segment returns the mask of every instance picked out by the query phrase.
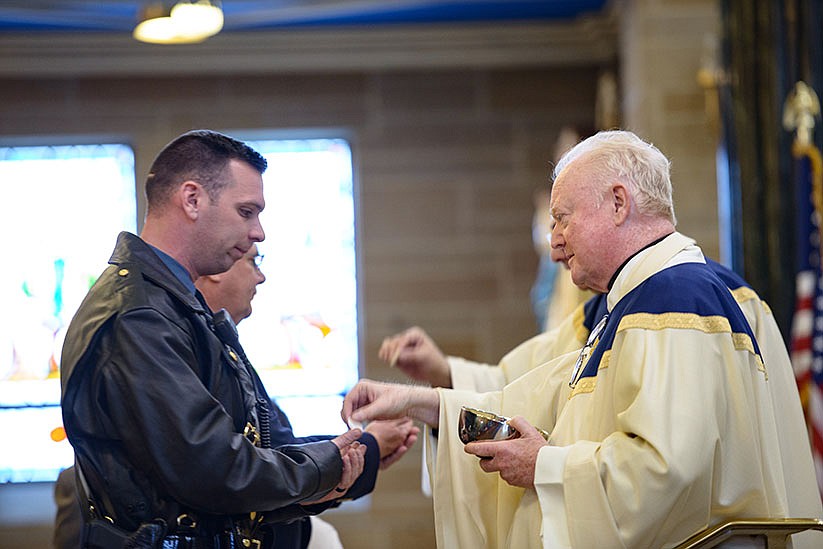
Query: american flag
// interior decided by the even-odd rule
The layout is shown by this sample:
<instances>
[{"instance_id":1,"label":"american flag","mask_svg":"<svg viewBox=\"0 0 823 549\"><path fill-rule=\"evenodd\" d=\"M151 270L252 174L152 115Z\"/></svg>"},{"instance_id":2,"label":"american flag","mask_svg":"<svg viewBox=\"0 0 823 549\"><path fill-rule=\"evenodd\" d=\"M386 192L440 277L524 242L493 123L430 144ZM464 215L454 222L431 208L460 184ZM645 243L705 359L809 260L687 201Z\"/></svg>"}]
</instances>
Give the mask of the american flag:
<instances>
[{"instance_id":1,"label":"american flag","mask_svg":"<svg viewBox=\"0 0 823 549\"><path fill-rule=\"evenodd\" d=\"M821 260L823 200L823 163L820 150L813 145L795 142L793 149L796 165L796 186L795 190L797 218L796 234L798 249L798 270L796 280L796 301L791 334L791 358L809 431L819 490L823 495L823 279L821 275Z\"/></svg>"}]
</instances>

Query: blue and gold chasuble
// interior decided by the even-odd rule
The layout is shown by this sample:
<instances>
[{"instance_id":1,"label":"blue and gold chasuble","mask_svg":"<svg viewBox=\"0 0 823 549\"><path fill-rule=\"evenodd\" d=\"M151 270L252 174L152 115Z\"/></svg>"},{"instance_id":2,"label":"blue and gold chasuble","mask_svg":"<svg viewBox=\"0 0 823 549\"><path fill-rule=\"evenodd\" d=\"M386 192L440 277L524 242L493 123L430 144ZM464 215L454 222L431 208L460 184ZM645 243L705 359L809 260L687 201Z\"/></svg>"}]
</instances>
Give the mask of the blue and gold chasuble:
<instances>
[{"instance_id":1,"label":"blue and gold chasuble","mask_svg":"<svg viewBox=\"0 0 823 549\"><path fill-rule=\"evenodd\" d=\"M663 547L675 544L703 527L729 517L786 516L788 483L779 453L778 419L757 341L735 298L690 239L676 232L630 260L615 281L612 291L583 308L576 323L568 322L564 335L572 334L574 342L560 341L556 333L513 353L511 371L520 374L500 391L441 390L440 427L437 443L427 447L427 463L432 481L437 538L439 547L537 548L560 547ZM534 488L511 487L496 474L483 473L475 457L465 453L455 430L461 404L510 416L519 415L551 433L550 443L537 454ZM602 333L595 338L573 389L569 386L582 343L606 310L609 316ZM540 350L559 349L575 349L537 366Z\"/></svg>"},{"instance_id":2,"label":"blue and gold chasuble","mask_svg":"<svg viewBox=\"0 0 823 549\"><path fill-rule=\"evenodd\" d=\"M759 347L747 321L727 284L720 279L709 264L703 263L681 263L661 271L632 290L617 303L610 313L606 306L605 294L593 298L584 305L584 325L590 332L605 314L609 315L602 332L597 339L577 379L569 381L574 384L572 395L593 390L599 369L608 367L613 342L617 332L634 328L638 329L659 330L670 328L698 330L707 333L727 333L734 340L735 348L749 351L757 356L762 366Z\"/></svg>"}]
</instances>

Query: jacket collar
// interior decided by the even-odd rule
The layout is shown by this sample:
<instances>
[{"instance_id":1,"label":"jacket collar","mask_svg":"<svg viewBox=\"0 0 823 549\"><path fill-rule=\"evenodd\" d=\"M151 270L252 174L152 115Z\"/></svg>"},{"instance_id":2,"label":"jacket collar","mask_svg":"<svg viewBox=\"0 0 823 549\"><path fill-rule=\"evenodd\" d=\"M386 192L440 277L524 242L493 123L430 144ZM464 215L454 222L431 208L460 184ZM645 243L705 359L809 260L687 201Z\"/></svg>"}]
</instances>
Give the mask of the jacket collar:
<instances>
[{"instance_id":1,"label":"jacket collar","mask_svg":"<svg viewBox=\"0 0 823 549\"><path fill-rule=\"evenodd\" d=\"M148 279L168 292L197 312L203 312L204 308L191 291L164 263L151 246L139 237L131 233L123 231L119 234L115 248L109 261L110 264L125 268L136 268Z\"/></svg>"}]
</instances>

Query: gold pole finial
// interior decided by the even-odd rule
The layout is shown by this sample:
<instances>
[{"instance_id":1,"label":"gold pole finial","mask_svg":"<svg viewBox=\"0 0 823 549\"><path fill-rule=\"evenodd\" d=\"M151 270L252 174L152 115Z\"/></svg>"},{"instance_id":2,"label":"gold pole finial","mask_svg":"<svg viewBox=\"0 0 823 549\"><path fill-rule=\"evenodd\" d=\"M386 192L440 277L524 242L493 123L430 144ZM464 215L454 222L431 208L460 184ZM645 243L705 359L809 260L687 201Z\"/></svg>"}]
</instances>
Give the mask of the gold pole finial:
<instances>
[{"instance_id":1,"label":"gold pole finial","mask_svg":"<svg viewBox=\"0 0 823 549\"><path fill-rule=\"evenodd\" d=\"M820 102L814 90L803 81L798 81L784 103L783 120L783 125L786 130L796 132L795 143L801 146L807 146L813 142L813 132L816 118L820 118Z\"/></svg>"}]
</instances>

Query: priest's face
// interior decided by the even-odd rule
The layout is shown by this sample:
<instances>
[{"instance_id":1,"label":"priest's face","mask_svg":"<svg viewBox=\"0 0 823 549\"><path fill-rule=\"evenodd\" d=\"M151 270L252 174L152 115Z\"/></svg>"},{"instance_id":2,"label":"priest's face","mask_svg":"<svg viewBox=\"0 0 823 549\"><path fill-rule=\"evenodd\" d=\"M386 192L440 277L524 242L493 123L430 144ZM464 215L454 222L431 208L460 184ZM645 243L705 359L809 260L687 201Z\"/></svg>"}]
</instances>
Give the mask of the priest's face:
<instances>
[{"instance_id":1,"label":"priest's face","mask_svg":"<svg viewBox=\"0 0 823 549\"><path fill-rule=\"evenodd\" d=\"M609 196L609 185L600 179L586 164L585 158L581 158L568 165L558 176L553 185L550 206L555 223L551 235L552 255L569 266L572 280L579 287L597 292L606 292L613 272L610 252L616 248L614 240L616 234Z\"/></svg>"}]
</instances>

